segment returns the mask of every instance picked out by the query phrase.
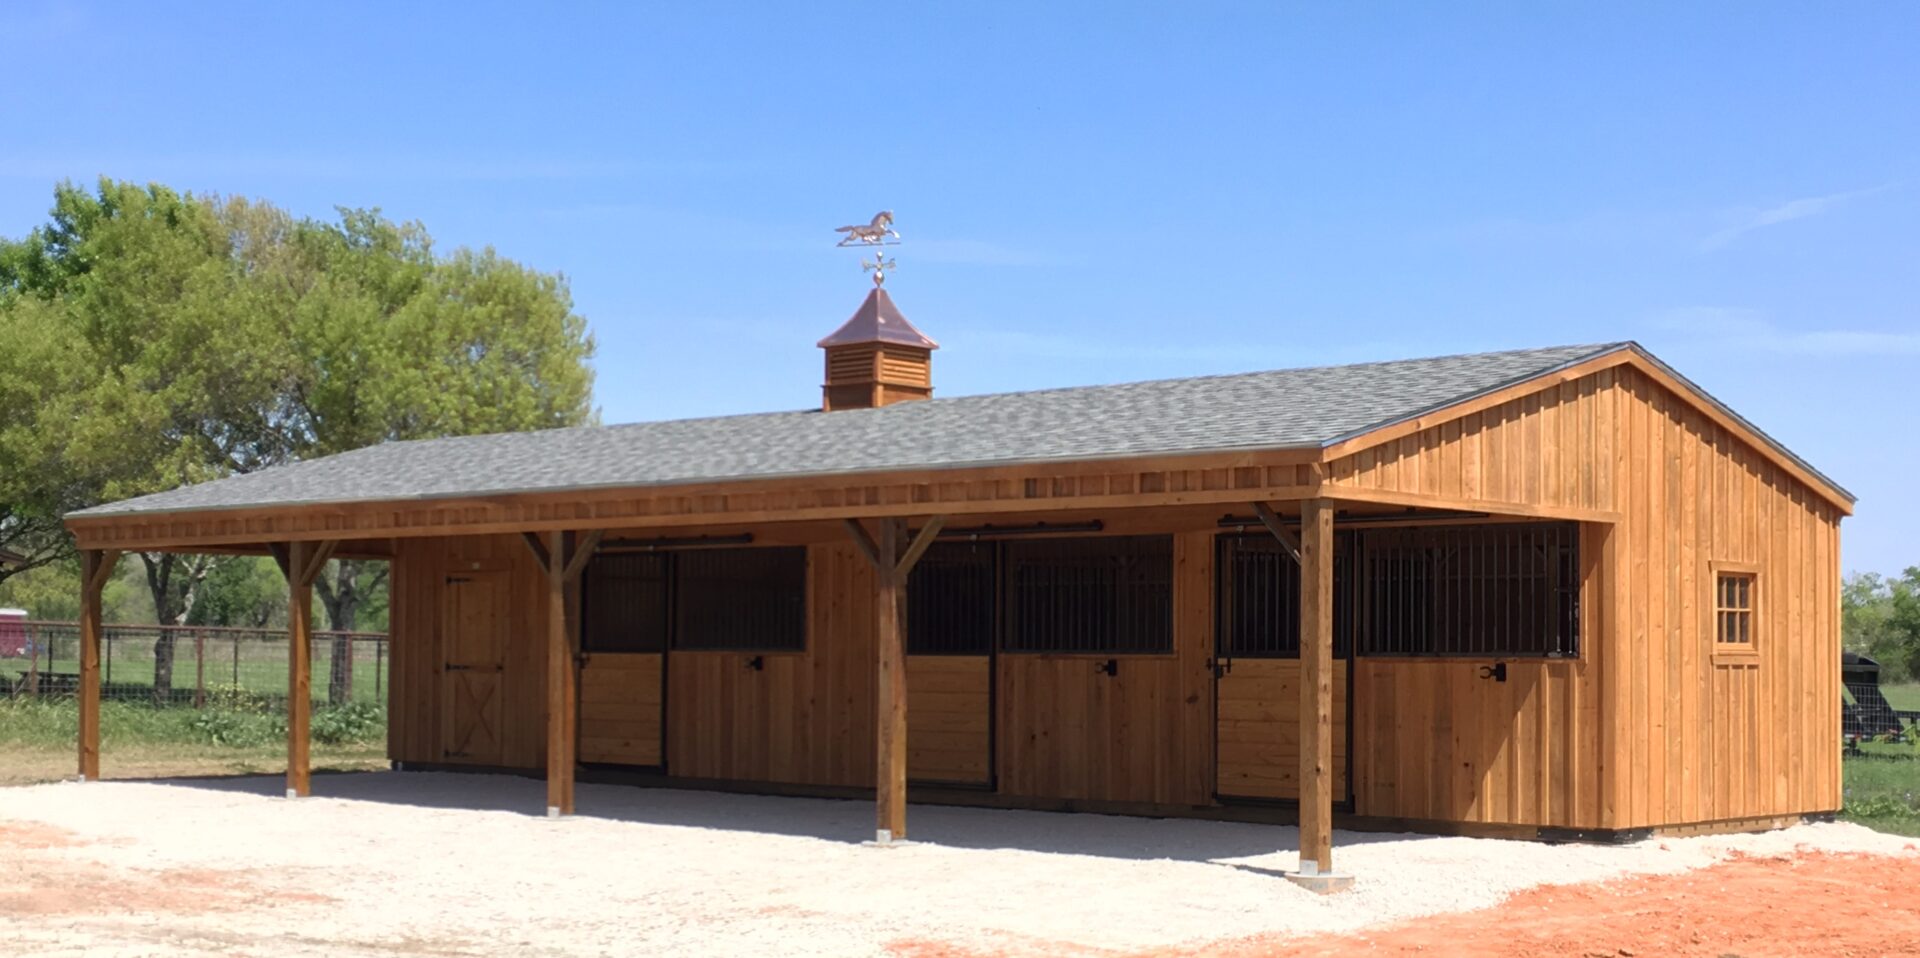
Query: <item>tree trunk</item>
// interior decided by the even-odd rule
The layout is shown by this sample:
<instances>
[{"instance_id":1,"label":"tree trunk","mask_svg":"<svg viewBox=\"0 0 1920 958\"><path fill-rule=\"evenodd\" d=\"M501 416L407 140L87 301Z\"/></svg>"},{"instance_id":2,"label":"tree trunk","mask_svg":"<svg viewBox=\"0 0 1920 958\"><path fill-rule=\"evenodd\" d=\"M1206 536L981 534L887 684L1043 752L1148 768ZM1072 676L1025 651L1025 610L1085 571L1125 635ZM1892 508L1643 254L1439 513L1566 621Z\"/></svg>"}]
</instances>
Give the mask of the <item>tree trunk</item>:
<instances>
[{"instance_id":1,"label":"tree trunk","mask_svg":"<svg viewBox=\"0 0 1920 958\"><path fill-rule=\"evenodd\" d=\"M141 553L155 610L155 621L162 626L183 626L190 615L201 585L215 564L212 556L184 556L168 553ZM177 634L175 630L161 629L153 645L153 670L152 699L156 705L168 705L172 698L174 657Z\"/></svg>"},{"instance_id":2,"label":"tree trunk","mask_svg":"<svg viewBox=\"0 0 1920 958\"><path fill-rule=\"evenodd\" d=\"M331 662L328 681L328 703L335 706L344 705L352 699L353 661L352 641L344 633L355 631L358 607L361 599L357 578L360 570L358 561L344 559L332 561L334 575L330 577L323 573L316 582L328 619L328 628L336 633L331 640Z\"/></svg>"}]
</instances>

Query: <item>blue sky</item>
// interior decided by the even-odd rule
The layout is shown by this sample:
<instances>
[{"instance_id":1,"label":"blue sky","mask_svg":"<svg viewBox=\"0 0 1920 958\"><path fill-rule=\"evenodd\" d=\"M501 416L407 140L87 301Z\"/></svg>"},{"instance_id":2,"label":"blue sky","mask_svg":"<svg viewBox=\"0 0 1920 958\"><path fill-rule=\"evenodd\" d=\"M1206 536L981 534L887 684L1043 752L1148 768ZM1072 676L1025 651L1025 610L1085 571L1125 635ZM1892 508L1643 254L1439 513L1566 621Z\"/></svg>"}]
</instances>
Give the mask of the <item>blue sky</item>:
<instances>
[{"instance_id":1,"label":"blue sky","mask_svg":"<svg viewBox=\"0 0 1920 958\"><path fill-rule=\"evenodd\" d=\"M1562 343L1636 338L1861 496L1844 536L1847 568L1888 572L1920 562L1915 411L1920 402L1920 107L1920 10L1909 4L1277 5L858 4L714 5L255 4L119 5L27 1L0 8L0 50L11 88L0 104L0 233L17 236L43 220L55 181L101 175L266 198L304 214L362 205L423 222L444 246L481 245L566 276L599 341L597 398L607 422L803 407L817 402L821 362L811 344L843 320L865 292L855 254L833 248L831 228L891 207L906 238L890 288L906 314L940 342L935 382L943 395Z\"/></svg>"}]
</instances>

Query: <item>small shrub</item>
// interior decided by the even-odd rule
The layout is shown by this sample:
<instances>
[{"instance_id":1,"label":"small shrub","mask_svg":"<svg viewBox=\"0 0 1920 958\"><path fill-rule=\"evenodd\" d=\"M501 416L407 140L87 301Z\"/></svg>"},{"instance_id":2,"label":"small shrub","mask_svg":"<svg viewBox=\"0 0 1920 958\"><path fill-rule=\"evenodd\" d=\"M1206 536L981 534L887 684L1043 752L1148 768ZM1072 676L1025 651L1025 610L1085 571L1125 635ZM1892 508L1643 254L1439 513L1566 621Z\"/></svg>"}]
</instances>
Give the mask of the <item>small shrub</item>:
<instances>
[{"instance_id":1,"label":"small shrub","mask_svg":"<svg viewBox=\"0 0 1920 958\"><path fill-rule=\"evenodd\" d=\"M224 684L207 687L205 697L206 707L211 710L260 715L273 714L282 710L280 703L260 693L242 686Z\"/></svg>"},{"instance_id":2,"label":"small shrub","mask_svg":"<svg viewBox=\"0 0 1920 958\"><path fill-rule=\"evenodd\" d=\"M210 708L195 714L190 723L190 727L198 738L209 745L228 747L252 747L266 745L285 737L285 722L274 715L223 708Z\"/></svg>"},{"instance_id":3,"label":"small shrub","mask_svg":"<svg viewBox=\"0 0 1920 958\"><path fill-rule=\"evenodd\" d=\"M351 703L346 705L321 709L314 714L310 728L312 740L320 744L335 745L361 743L378 740L385 734L387 721L384 708L370 703Z\"/></svg>"}]
</instances>

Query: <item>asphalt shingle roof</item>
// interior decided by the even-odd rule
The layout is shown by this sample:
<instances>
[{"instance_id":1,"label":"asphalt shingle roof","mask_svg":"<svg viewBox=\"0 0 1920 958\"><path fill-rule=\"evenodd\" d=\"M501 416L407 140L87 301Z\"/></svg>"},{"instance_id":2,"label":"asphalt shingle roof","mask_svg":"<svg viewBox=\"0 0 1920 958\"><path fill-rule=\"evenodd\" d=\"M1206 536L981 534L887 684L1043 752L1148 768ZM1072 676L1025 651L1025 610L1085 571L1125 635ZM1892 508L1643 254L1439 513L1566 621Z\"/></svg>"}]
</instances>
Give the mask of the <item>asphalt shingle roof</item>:
<instances>
[{"instance_id":1,"label":"asphalt shingle roof","mask_svg":"<svg viewBox=\"0 0 1920 958\"><path fill-rule=\"evenodd\" d=\"M285 505L428 499L595 488L658 486L746 479L1315 446L1325 445L1632 345L1618 343L1561 347L916 401L876 409L787 412L395 442L94 507L78 516L208 510Z\"/></svg>"}]
</instances>

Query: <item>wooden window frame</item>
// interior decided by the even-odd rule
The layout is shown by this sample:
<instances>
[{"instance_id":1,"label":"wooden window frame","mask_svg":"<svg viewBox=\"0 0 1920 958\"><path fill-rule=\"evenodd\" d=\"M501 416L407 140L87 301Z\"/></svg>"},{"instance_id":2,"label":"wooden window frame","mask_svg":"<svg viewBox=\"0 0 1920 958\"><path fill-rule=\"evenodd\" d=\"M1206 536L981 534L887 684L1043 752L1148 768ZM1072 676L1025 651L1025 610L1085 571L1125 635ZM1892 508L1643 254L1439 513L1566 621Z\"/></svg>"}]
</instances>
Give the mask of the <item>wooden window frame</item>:
<instances>
[{"instance_id":1,"label":"wooden window frame","mask_svg":"<svg viewBox=\"0 0 1920 958\"><path fill-rule=\"evenodd\" d=\"M1709 600L1706 604L1706 635L1711 651L1711 659L1716 664L1757 664L1760 659L1764 619L1762 613L1762 569L1758 564L1715 560L1708 564L1708 578ZM1722 579L1728 577L1740 577L1749 580L1748 606L1744 609L1734 609L1720 605L1720 590ZM1727 612L1738 612L1748 616L1749 641L1745 643L1727 643L1720 640L1721 616Z\"/></svg>"}]
</instances>

